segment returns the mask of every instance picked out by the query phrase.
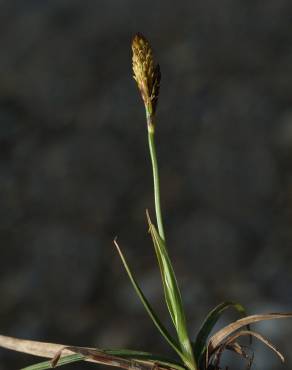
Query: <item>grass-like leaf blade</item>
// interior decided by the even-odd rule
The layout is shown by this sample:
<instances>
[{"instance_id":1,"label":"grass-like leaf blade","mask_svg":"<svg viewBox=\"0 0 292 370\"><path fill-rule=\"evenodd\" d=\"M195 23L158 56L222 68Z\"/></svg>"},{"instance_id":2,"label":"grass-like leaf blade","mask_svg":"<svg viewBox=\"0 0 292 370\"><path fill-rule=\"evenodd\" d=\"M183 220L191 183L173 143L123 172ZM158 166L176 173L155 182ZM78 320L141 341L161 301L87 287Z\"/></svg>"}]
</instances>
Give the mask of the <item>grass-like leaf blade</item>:
<instances>
[{"instance_id":1,"label":"grass-like leaf blade","mask_svg":"<svg viewBox=\"0 0 292 370\"><path fill-rule=\"evenodd\" d=\"M256 332L249 330L242 330L237 332L233 335L227 338L224 344L223 343L223 347L226 347L231 344L235 342L239 337L246 336L251 336L256 338L264 344L274 352L278 357L281 361L283 364L285 361L285 359L282 353L267 339L263 336L257 332Z\"/></svg>"},{"instance_id":2,"label":"grass-like leaf blade","mask_svg":"<svg viewBox=\"0 0 292 370\"><path fill-rule=\"evenodd\" d=\"M261 314L248 316L233 322L221 329L217 332L209 339L208 344L208 351L210 355L220 344L223 340L236 331L240 329L244 326L246 326L254 323L268 320L279 319L292 318L292 313L270 313L266 314Z\"/></svg>"},{"instance_id":3,"label":"grass-like leaf blade","mask_svg":"<svg viewBox=\"0 0 292 370\"><path fill-rule=\"evenodd\" d=\"M194 354L196 359L199 364L206 349L207 340L217 322L226 309L233 308L239 312L243 316L247 315L245 308L240 304L236 302L223 302L210 311L203 322L196 337L194 345Z\"/></svg>"},{"instance_id":4,"label":"grass-like leaf blade","mask_svg":"<svg viewBox=\"0 0 292 370\"><path fill-rule=\"evenodd\" d=\"M137 282L118 244L115 239L114 242L123 264L131 282L136 292L144 306L147 312L155 325L159 331L169 344L177 353L184 361L184 356L181 350L179 345L173 337L169 334L167 330L161 322L157 315L151 306Z\"/></svg>"},{"instance_id":5,"label":"grass-like leaf blade","mask_svg":"<svg viewBox=\"0 0 292 370\"><path fill-rule=\"evenodd\" d=\"M181 295L175 274L173 267L166 248L165 243L160 236L155 227L152 223L149 215L147 211L147 217L149 226L149 230L152 238L157 258L161 274L166 303L176 330L182 351L188 360L188 366L192 368L196 368L191 343L187 331L186 320Z\"/></svg>"},{"instance_id":6,"label":"grass-like leaf blade","mask_svg":"<svg viewBox=\"0 0 292 370\"><path fill-rule=\"evenodd\" d=\"M73 355L68 355L61 358L60 359L56 365L55 367L57 367L69 364L70 363L76 362L84 360L84 356L80 354L71 354ZM41 370L52 369L52 363L49 359L49 361L45 361L26 367L20 370Z\"/></svg>"},{"instance_id":7,"label":"grass-like leaf blade","mask_svg":"<svg viewBox=\"0 0 292 370\"><path fill-rule=\"evenodd\" d=\"M152 370L156 366L158 370L186 370L183 366L178 363L175 363L171 360L163 359L159 356L150 353L125 349L107 350L96 348L91 348L74 346L70 346L63 349L84 356L84 360L108 366L130 370L134 369L141 370ZM62 351L59 351L51 362L56 365L61 357Z\"/></svg>"},{"instance_id":8,"label":"grass-like leaf blade","mask_svg":"<svg viewBox=\"0 0 292 370\"><path fill-rule=\"evenodd\" d=\"M185 370L185 368L181 363L174 361L173 360L162 356L147 352L134 350L124 349L104 349L103 352L109 355L116 356L127 359L127 358L132 359L136 361L150 362L164 366L169 367L173 369L180 370Z\"/></svg>"},{"instance_id":9,"label":"grass-like leaf blade","mask_svg":"<svg viewBox=\"0 0 292 370\"><path fill-rule=\"evenodd\" d=\"M131 367L131 363L134 362L138 369L140 362L147 366L141 366L141 370L147 368L152 369L154 365L158 365L167 369L184 370L186 369L178 363L168 359L146 352L131 350L117 349L111 350L89 349L81 347L65 347L71 351L76 353L71 355L67 355L59 358L55 361L50 360L41 362L24 368L21 370L44 370L59 367L71 363L89 359L98 364L100 355L102 364L106 366L106 359L108 356L108 365L112 366L112 361L114 361L117 367L120 360L120 367L124 369L128 365L121 359L127 359L129 370ZM55 366L51 366L53 362Z\"/></svg>"}]
</instances>

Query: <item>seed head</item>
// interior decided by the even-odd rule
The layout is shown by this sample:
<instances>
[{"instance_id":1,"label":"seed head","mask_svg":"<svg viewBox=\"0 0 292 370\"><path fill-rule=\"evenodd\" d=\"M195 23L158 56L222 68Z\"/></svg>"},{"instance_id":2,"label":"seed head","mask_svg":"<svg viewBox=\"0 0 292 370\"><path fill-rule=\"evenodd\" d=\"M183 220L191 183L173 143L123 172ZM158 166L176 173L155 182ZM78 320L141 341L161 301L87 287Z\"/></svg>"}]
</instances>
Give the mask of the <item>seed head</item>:
<instances>
[{"instance_id":1,"label":"seed head","mask_svg":"<svg viewBox=\"0 0 292 370\"><path fill-rule=\"evenodd\" d=\"M160 85L160 81L161 77L159 65L155 65L152 50L150 45L146 38L142 34L138 33L133 38L132 42L133 60L132 58L133 66L134 78L136 81L146 108L147 113L151 116L155 113L157 105Z\"/></svg>"}]
</instances>

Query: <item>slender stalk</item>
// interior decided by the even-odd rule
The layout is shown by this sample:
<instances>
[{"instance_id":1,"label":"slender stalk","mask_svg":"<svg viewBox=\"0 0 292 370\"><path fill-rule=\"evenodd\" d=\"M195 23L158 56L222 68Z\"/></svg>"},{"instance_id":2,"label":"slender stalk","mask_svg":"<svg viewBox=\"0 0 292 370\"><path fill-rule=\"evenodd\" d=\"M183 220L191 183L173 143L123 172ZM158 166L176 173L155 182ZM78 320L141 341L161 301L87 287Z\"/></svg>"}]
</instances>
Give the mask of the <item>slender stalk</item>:
<instances>
[{"instance_id":1,"label":"slender stalk","mask_svg":"<svg viewBox=\"0 0 292 370\"><path fill-rule=\"evenodd\" d=\"M147 119L148 133L148 140L151 159L153 174L154 192L155 208L157 224L159 234L162 240L165 241L165 236L162 217L160 197L160 186L158 166L156 151L155 144L155 132L154 127L153 120L149 114L146 114Z\"/></svg>"},{"instance_id":2,"label":"slender stalk","mask_svg":"<svg viewBox=\"0 0 292 370\"><path fill-rule=\"evenodd\" d=\"M150 152L153 174L154 192L155 208L158 231L160 237L164 243L165 249L167 252L162 216L160 198L160 191L159 172L156 152L155 141L155 128L154 115L146 108L146 113L148 133L148 140ZM197 370L197 365L195 361L193 352L191 344L188 335L185 320L184 312L182 303L181 302L180 307L182 311L182 316L179 320L183 320L183 324L179 329L176 322L175 324L176 330L178 335L181 346L182 351L185 357L185 363L189 369Z\"/></svg>"},{"instance_id":3,"label":"slender stalk","mask_svg":"<svg viewBox=\"0 0 292 370\"><path fill-rule=\"evenodd\" d=\"M134 76L144 104L146 112L148 135L148 139L153 175L154 191L154 195L156 219L158 229L156 238L155 234L156 230L154 226L151 227L154 246L156 251L161 272L164 288L166 302L177 333L182 352L185 358L183 360L189 370L197 370L197 366L195 361L193 352L186 326L184 310L180 295L180 293L174 272L167 251L161 209L159 175L155 143L155 115L157 106L160 87L161 74L159 65L155 64L151 47L146 38L141 33L134 36L132 43L133 59L132 58Z\"/></svg>"}]
</instances>

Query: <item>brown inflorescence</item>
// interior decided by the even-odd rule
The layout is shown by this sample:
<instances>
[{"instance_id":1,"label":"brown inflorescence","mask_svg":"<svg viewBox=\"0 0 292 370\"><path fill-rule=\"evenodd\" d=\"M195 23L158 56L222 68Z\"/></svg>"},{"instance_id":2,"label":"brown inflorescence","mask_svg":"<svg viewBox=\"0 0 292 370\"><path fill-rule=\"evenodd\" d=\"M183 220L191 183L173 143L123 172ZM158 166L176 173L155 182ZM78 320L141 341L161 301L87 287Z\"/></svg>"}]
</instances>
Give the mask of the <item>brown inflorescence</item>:
<instances>
[{"instance_id":1,"label":"brown inflorescence","mask_svg":"<svg viewBox=\"0 0 292 370\"><path fill-rule=\"evenodd\" d=\"M132 41L133 60L133 68L134 76L133 76L136 81L146 108L147 113L150 115L154 114L156 110L160 85L160 81L161 77L159 65L154 63L153 54L150 44L147 40L142 34L138 33L134 37Z\"/></svg>"}]
</instances>

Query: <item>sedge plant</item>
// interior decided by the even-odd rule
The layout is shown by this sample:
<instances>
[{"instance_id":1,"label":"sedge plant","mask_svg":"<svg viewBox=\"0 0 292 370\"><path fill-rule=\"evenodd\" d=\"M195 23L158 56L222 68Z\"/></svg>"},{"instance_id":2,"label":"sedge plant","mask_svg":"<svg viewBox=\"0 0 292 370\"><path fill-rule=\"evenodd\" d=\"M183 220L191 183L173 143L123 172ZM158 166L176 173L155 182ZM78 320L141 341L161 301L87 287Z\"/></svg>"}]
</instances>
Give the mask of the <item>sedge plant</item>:
<instances>
[{"instance_id":1,"label":"sedge plant","mask_svg":"<svg viewBox=\"0 0 292 370\"><path fill-rule=\"evenodd\" d=\"M267 345L284 362L284 356L267 339L257 332L251 330L250 325L260 321L292 317L292 313L273 313L247 316L246 312L243 306L236 302L223 302L210 311L203 322L196 336L192 336L188 329L185 311L180 290L172 262L169 256L164 228L160 198L160 188L159 173L155 143L156 121L156 115L161 76L159 65L155 63L152 50L148 41L143 35L137 33L132 40L133 64L133 73L145 107L149 149L153 173L155 216L155 222L151 221L150 213L146 211L147 221L161 276L165 302L174 328L174 335L168 331L145 296L136 279L116 239L114 243L129 278L146 311L161 335L177 356L177 360L168 359L164 356L134 350L116 349L108 350L96 348L80 347L19 339L0 335L0 346L9 349L50 359L22 369L23 370L42 370L60 366L79 361L85 361L132 370L220 370L220 362L222 354L227 350L232 351L247 361L247 366L251 368L253 356L251 345L251 338L255 338ZM215 325L223 313L230 308L235 309L242 318L233 322L212 334ZM250 339L250 346L242 345L239 339L247 335Z\"/></svg>"}]
</instances>

